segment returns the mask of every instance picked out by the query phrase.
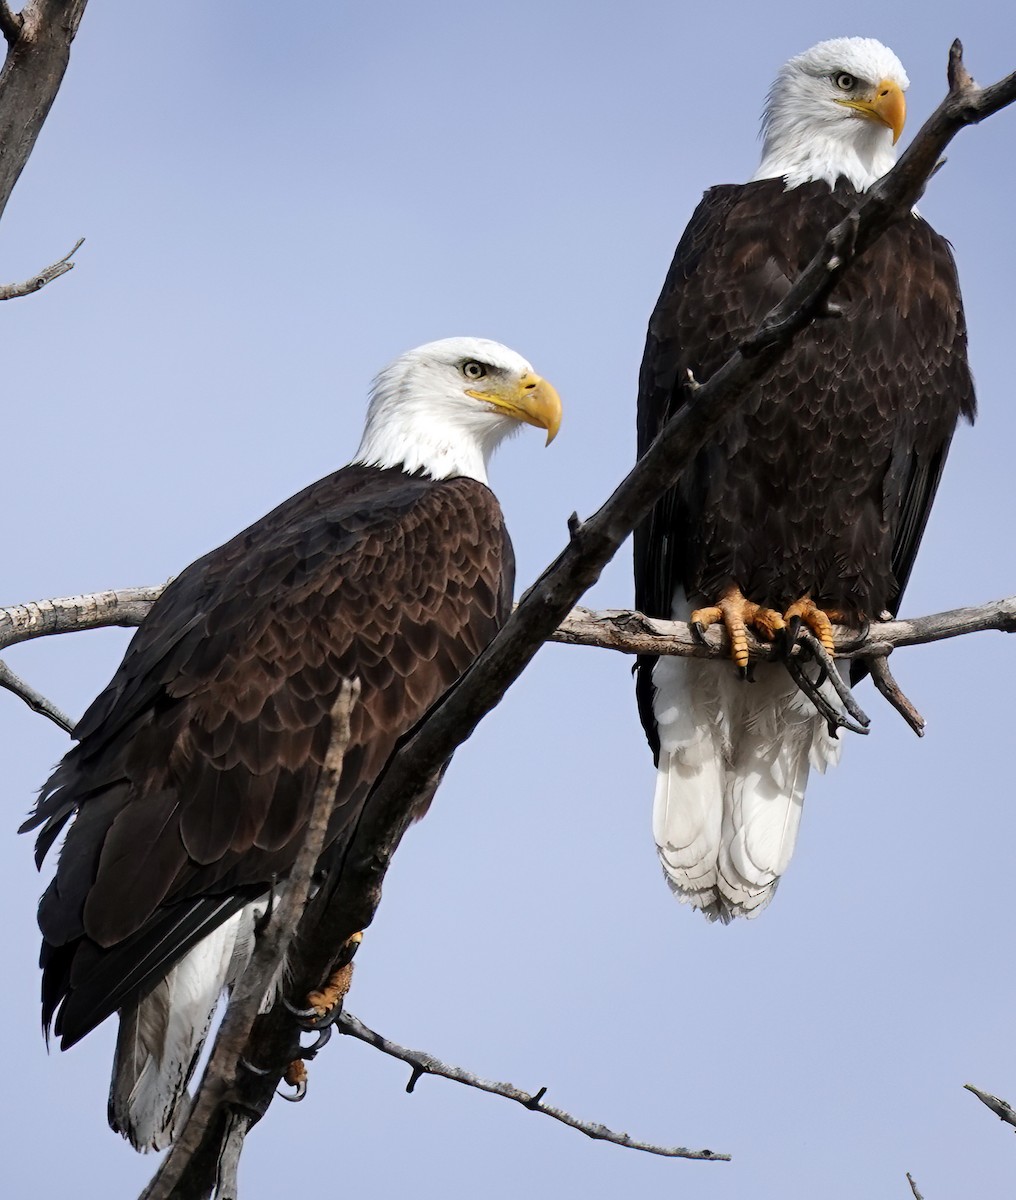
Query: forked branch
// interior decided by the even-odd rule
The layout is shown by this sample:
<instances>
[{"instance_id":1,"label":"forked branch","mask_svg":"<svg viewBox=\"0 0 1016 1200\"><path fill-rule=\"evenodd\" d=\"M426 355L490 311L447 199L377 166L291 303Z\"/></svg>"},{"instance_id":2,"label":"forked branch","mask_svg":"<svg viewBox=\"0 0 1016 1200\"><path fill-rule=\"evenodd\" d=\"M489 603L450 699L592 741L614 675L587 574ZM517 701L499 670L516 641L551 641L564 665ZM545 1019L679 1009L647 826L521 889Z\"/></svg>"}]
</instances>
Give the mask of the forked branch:
<instances>
[{"instance_id":1,"label":"forked branch","mask_svg":"<svg viewBox=\"0 0 1016 1200\"><path fill-rule=\"evenodd\" d=\"M84 242L85 238L80 238L70 252L26 281L18 284L0 285L0 301L23 297L38 291L51 282L75 268L73 257Z\"/></svg>"}]
</instances>

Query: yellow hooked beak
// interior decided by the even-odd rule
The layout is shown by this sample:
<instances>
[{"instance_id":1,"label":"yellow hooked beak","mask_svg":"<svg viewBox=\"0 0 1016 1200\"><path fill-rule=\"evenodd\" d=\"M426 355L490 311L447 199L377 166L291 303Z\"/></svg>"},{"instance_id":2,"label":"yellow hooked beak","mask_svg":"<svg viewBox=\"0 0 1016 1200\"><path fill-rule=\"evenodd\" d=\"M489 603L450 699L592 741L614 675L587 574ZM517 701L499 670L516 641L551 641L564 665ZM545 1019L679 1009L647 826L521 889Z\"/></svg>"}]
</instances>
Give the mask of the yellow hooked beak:
<instances>
[{"instance_id":1,"label":"yellow hooked beak","mask_svg":"<svg viewBox=\"0 0 1016 1200\"><path fill-rule=\"evenodd\" d=\"M547 430L547 445L553 440L559 430L562 414L561 401L555 389L549 382L532 372L527 372L515 382L501 385L493 381L489 390L466 389L466 394L490 404L499 411L515 419Z\"/></svg>"},{"instance_id":2,"label":"yellow hooked beak","mask_svg":"<svg viewBox=\"0 0 1016 1200\"><path fill-rule=\"evenodd\" d=\"M906 115L906 103L902 89L893 80L883 80L876 87L873 95L870 99L862 100L837 99L837 102L889 127L893 133L893 145L898 141L904 126Z\"/></svg>"}]
</instances>

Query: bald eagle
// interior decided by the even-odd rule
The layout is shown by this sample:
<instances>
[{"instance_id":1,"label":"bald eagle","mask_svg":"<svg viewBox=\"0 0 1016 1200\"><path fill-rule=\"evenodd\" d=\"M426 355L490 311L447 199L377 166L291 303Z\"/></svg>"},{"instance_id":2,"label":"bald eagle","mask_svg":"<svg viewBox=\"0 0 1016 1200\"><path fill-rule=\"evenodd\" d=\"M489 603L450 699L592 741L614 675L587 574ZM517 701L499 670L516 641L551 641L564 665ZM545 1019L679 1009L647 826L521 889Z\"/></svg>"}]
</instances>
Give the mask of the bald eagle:
<instances>
[{"instance_id":1,"label":"bald eagle","mask_svg":"<svg viewBox=\"0 0 1016 1200\"><path fill-rule=\"evenodd\" d=\"M375 380L362 441L355 462L310 486L172 580L134 637L114 678L73 732L78 742L53 773L24 829L39 828L36 859L40 862L71 817L54 878L40 901L43 1020L68 1048L118 1009L120 1020L109 1107L110 1124L141 1150L168 1145L187 1109L186 1089L218 999L247 965L273 882L285 878L303 841L316 781L331 735L329 715L343 680L358 678L361 686L320 871L334 870L392 750L488 644L511 608L515 560L499 506L487 485L487 463L496 446L525 422L556 434L562 412L557 394L518 354L488 339L454 338L423 345L392 362Z\"/></svg>"},{"instance_id":2,"label":"bald eagle","mask_svg":"<svg viewBox=\"0 0 1016 1200\"><path fill-rule=\"evenodd\" d=\"M747 667L746 626L767 639L787 638L804 622L831 648L830 620L854 624L895 610L906 586L958 419L976 413L962 305L951 247L914 212L891 228L848 269L831 298L841 314L806 328L635 534L636 605L650 616L724 624L741 676ZM891 167L904 119L907 76L896 54L872 39L847 38L824 42L789 61L777 75L764 113L762 161L752 181L707 190L679 244L650 323L638 387L638 443L640 454L686 398L689 378L705 382L783 296L818 249L826 233L858 204L860 195ZM809 770L837 762L841 746L780 664L758 664L752 685L720 663L648 656L640 659L637 689L641 719L658 766L652 826L664 872L678 898L717 920L756 915L770 900L794 849Z\"/></svg>"}]
</instances>

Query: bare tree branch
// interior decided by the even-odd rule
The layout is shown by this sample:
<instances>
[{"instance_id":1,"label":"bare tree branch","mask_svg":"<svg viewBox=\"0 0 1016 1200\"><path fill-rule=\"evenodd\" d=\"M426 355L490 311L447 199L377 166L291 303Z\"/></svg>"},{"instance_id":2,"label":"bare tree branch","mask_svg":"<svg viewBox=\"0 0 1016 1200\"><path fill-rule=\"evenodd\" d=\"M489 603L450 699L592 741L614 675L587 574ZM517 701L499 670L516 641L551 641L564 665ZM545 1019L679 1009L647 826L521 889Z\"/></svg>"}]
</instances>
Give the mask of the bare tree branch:
<instances>
[{"instance_id":1,"label":"bare tree branch","mask_svg":"<svg viewBox=\"0 0 1016 1200\"><path fill-rule=\"evenodd\" d=\"M588 1137L661 1156L714 1161L729 1161L730 1156L707 1150L690 1150L684 1147L666 1147L638 1140L625 1133L618 1133L601 1124L583 1121L558 1108L546 1105L541 1101L547 1089L542 1087L535 1093L527 1093L511 1084L486 1080L465 1069L446 1064L427 1052L411 1050L391 1041L367 1027L353 1015L343 1012L335 1023L342 1033L359 1039L379 1050L408 1064L413 1070L406 1090L411 1093L420 1077L427 1074L443 1077L517 1102L529 1110L547 1115L583 1133Z\"/></svg>"},{"instance_id":2,"label":"bare tree branch","mask_svg":"<svg viewBox=\"0 0 1016 1200\"><path fill-rule=\"evenodd\" d=\"M922 1195L917 1186L915 1181L908 1171L906 1177L913 1193L914 1200L924 1200Z\"/></svg>"},{"instance_id":3,"label":"bare tree branch","mask_svg":"<svg viewBox=\"0 0 1016 1200\"><path fill-rule=\"evenodd\" d=\"M726 659L729 655L721 626L709 627L700 639L685 622L650 618L632 609L593 610L578 605L569 611L547 640L563 644L608 649L631 655L655 655ZM0 606L0 650L39 637L107 627L133 627L140 624L166 585L151 585ZM979 632L1016 633L1016 595L982 604L918 617L871 622L863 640L851 627L835 626L836 658L863 659L886 657L893 649L931 643ZM769 661L775 656L772 644L755 639L749 630L749 656L752 661Z\"/></svg>"},{"instance_id":4,"label":"bare tree branch","mask_svg":"<svg viewBox=\"0 0 1016 1200\"><path fill-rule=\"evenodd\" d=\"M0 0L0 31L10 46L14 45L20 37L23 24L23 19L20 13L14 13L9 6L7 0Z\"/></svg>"},{"instance_id":5,"label":"bare tree branch","mask_svg":"<svg viewBox=\"0 0 1016 1200\"><path fill-rule=\"evenodd\" d=\"M652 618L631 610L612 610L596 611L576 606L562 622L552 640L574 645L602 647L628 654L672 655L711 658L727 656L723 632L717 625L705 631L704 642L697 639L686 623ZM871 622L863 639L859 639L856 630L841 626L834 627L837 658L864 659L883 657L892 649L929 643L977 632L995 631L1016 633L1016 595L980 605L951 610L916 618L901 618L880 622ZM749 654L752 659L765 660L773 657L771 644L753 639L749 634ZM0 609L0 639L2 635L4 610Z\"/></svg>"},{"instance_id":6,"label":"bare tree branch","mask_svg":"<svg viewBox=\"0 0 1016 1200\"><path fill-rule=\"evenodd\" d=\"M0 301L23 297L36 292L46 285L74 268L75 263L71 260L86 239L80 238L69 253L28 280L19 284L0 285Z\"/></svg>"},{"instance_id":7,"label":"bare tree branch","mask_svg":"<svg viewBox=\"0 0 1016 1200\"><path fill-rule=\"evenodd\" d=\"M318 778L307 833L281 898L265 931L260 936L250 963L233 992L191 1112L165 1160L143 1195L144 1200L168 1200L178 1194L176 1188L190 1159L206 1133L210 1121L235 1085L238 1067L255 1020L269 988L276 981L306 904L314 871L322 851L350 733L350 713L360 693L359 680L345 680L331 711L331 741ZM231 1129L229 1139L238 1160L237 1134L242 1143L239 1124ZM227 1169L235 1174L235 1163Z\"/></svg>"},{"instance_id":8,"label":"bare tree branch","mask_svg":"<svg viewBox=\"0 0 1016 1200\"><path fill-rule=\"evenodd\" d=\"M11 18L2 31L10 44L0 75L0 196L0 216L4 210L14 187L30 155L61 84L69 59L70 49L88 0L28 0L18 17L6 9Z\"/></svg>"},{"instance_id":9,"label":"bare tree branch","mask_svg":"<svg viewBox=\"0 0 1016 1200\"><path fill-rule=\"evenodd\" d=\"M888 665L887 655L873 655L865 660L876 688L883 696L903 717L908 724L919 737L923 737L926 726L925 719L901 690Z\"/></svg>"},{"instance_id":10,"label":"bare tree branch","mask_svg":"<svg viewBox=\"0 0 1016 1200\"><path fill-rule=\"evenodd\" d=\"M46 698L21 679L4 663L0 660L0 687L10 691L21 699L34 711L47 717L68 733L73 732L74 722Z\"/></svg>"},{"instance_id":11,"label":"bare tree branch","mask_svg":"<svg viewBox=\"0 0 1016 1200\"><path fill-rule=\"evenodd\" d=\"M166 585L156 585L50 599L0 607L0 649L44 636L116 626L134 627L140 624Z\"/></svg>"},{"instance_id":12,"label":"bare tree branch","mask_svg":"<svg viewBox=\"0 0 1016 1200\"><path fill-rule=\"evenodd\" d=\"M968 1083L963 1087L972 1093L1004 1122L1016 1127L1016 1110L1006 1101L981 1090L974 1085Z\"/></svg>"}]
</instances>

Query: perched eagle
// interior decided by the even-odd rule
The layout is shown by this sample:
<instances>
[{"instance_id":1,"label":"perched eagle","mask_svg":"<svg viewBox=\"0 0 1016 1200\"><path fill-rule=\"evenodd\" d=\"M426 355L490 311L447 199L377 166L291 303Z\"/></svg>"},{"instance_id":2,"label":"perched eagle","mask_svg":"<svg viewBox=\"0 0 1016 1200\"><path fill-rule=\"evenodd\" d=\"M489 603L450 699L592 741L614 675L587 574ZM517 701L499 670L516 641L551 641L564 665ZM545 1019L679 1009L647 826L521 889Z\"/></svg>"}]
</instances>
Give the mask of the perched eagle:
<instances>
[{"instance_id":1,"label":"perched eagle","mask_svg":"<svg viewBox=\"0 0 1016 1200\"><path fill-rule=\"evenodd\" d=\"M974 419L975 403L957 275L949 245L915 212L895 224L847 270L832 297L838 313L805 329L637 532L635 550L636 605L647 615L725 625L738 673L713 662L673 657L641 659L637 687L641 719L658 764L653 831L667 879L680 899L723 921L756 914L768 903L793 852L810 766L823 770L838 759L840 745L780 664L758 664L753 685L745 682L745 626L765 638L793 637L801 621L831 647L830 620L858 625L896 607L907 582L958 418ZM770 92L764 116L762 161L752 182L707 190L680 242L651 320L639 379L638 442L640 454L687 397L690 380L705 382L787 291L820 246L824 236L891 166L904 119L907 76L895 54L874 39L844 38L821 43L783 66Z\"/></svg>"},{"instance_id":2,"label":"perched eagle","mask_svg":"<svg viewBox=\"0 0 1016 1200\"><path fill-rule=\"evenodd\" d=\"M302 843L318 774L330 739L330 712L343 679L361 681L321 872L336 863L396 743L464 672L506 619L513 596L514 558L499 506L487 485L487 462L499 443L526 422L556 434L562 412L557 394L518 354L493 341L455 337L425 345L396 359L375 380L363 438L355 461L298 494L173 579L138 631L111 683L84 715L73 734L78 742L51 776L25 829L40 827L36 858L40 862L72 815L54 878L40 901L43 1020L69 1047L118 1009L120 1025L110 1096L110 1124L141 1150L166 1146L187 1109L186 1088L220 993L234 983L248 961L273 882L286 877Z\"/></svg>"}]
</instances>

